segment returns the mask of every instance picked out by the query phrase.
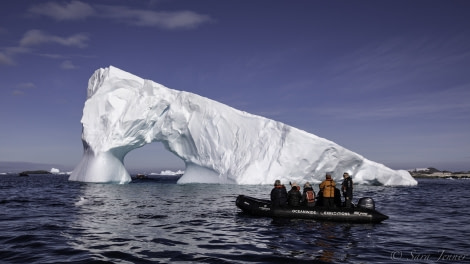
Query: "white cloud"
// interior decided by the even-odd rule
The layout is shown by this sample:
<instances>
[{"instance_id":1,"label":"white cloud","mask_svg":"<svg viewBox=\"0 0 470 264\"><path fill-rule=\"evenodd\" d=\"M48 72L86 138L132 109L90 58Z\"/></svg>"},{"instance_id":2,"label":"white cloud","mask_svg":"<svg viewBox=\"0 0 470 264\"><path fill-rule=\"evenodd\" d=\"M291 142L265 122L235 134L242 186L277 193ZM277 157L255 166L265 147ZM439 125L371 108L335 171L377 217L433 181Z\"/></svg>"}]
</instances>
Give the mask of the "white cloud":
<instances>
[{"instance_id":1,"label":"white cloud","mask_svg":"<svg viewBox=\"0 0 470 264\"><path fill-rule=\"evenodd\" d=\"M204 23L212 21L211 16L204 15L191 11L175 11L171 12L163 11L159 12L155 11L139 9L134 9L123 6L114 6L102 5L98 8L103 12L99 12L102 17L137 26L153 26L168 29L183 29L194 28Z\"/></svg>"},{"instance_id":2,"label":"white cloud","mask_svg":"<svg viewBox=\"0 0 470 264\"><path fill-rule=\"evenodd\" d=\"M15 89L15 90L12 91L12 95L17 96L21 96L25 95L25 92L24 91Z\"/></svg>"},{"instance_id":3,"label":"white cloud","mask_svg":"<svg viewBox=\"0 0 470 264\"><path fill-rule=\"evenodd\" d=\"M42 15L47 16L59 21L66 20L72 20L83 19L90 16L94 15L95 11L93 7L86 3L79 1L70 1L72 2L62 4L54 2L49 2L33 6L29 10L29 12L36 15Z\"/></svg>"},{"instance_id":4,"label":"white cloud","mask_svg":"<svg viewBox=\"0 0 470 264\"><path fill-rule=\"evenodd\" d=\"M70 60L66 60L62 62L60 66L63 69L69 70L79 68L73 64Z\"/></svg>"},{"instance_id":5,"label":"white cloud","mask_svg":"<svg viewBox=\"0 0 470 264\"><path fill-rule=\"evenodd\" d=\"M87 35L83 33L79 33L68 37L61 37L48 34L40 30L33 29L35 30L30 30L25 33L23 37L20 41L20 46L31 46L43 44L53 43L62 45L67 46L83 48L87 46L87 42L89 39Z\"/></svg>"},{"instance_id":6,"label":"white cloud","mask_svg":"<svg viewBox=\"0 0 470 264\"><path fill-rule=\"evenodd\" d=\"M16 85L15 89L12 90L12 95L17 96L21 96L26 95L27 91L28 90L37 88L36 87L36 85L34 83L30 82L24 82Z\"/></svg>"},{"instance_id":7,"label":"white cloud","mask_svg":"<svg viewBox=\"0 0 470 264\"><path fill-rule=\"evenodd\" d=\"M42 54L38 54L41 56L46 58L55 59L64 59L65 57L64 55L58 54L48 53L44 53Z\"/></svg>"},{"instance_id":8,"label":"white cloud","mask_svg":"<svg viewBox=\"0 0 470 264\"><path fill-rule=\"evenodd\" d=\"M213 20L210 16L196 13L196 12L184 10L182 11L156 11L144 9L135 9L125 6L99 5L94 6L81 1L72 1L68 3L49 2L42 4L35 5L28 9L30 14L49 17L58 21L73 20L78 20L92 17L109 19L114 21L136 26L140 26L159 27L165 29L184 29L195 28L202 24Z\"/></svg>"},{"instance_id":9,"label":"white cloud","mask_svg":"<svg viewBox=\"0 0 470 264\"><path fill-rule=\"evenodd\" d=\"M0 65L16 65L15 61L14 60L14 56L17 54L25 53L29 53L30 51L30 49L26 47L7 47L0 51Z\"/></svg>"},{"instance_id":10,"label":"white cloud","mask_svg":"<svg viewBox=\"0 0 470 264\"><path fill-rule=\"evenodd\" d=\"M32 89L36 88L36 85L34 83L30 82L24 82L19 84L18 83L17 88L22 89Z\"/></svg>"},{"instance_id":11,"label":"white cloud","mask_svg":"<svg viewBox=\"0 0 470 264\"><path fill-rule=\"evenodd\" d=\"M205 23L213 21L210 16L201 14L191 11L156 11L144 9L136 9L125 6L99 5L92 5L82 1L75 1L57 3L52 1L31 6L28 10L30 15L49 17L58 21L75 20L85 19L92 17L100 19L107 19L116 22L136 26L157 27L170 30L195 28ZM79 33L64 37L50 34L38 29L33 29L26 32L21 39L17 47L4 48L0 48L0 65L15 65L15 55L21 53L31 53L34 46L49 44L58 44L62 46L84 48L88 46L89 35L85 33ZM65 69L71 69L76 67L69 61L64 61L60 66ZM42 56L53 58L58 58L62 56L57 54L39 54ZM0 32L5 31L1 27Z\"/></svg>"},{"instance_id":12,"label":"white cloud","mask_svg":"<svg viewBox=\"0 0 470 264\"><path fill-rule=\"evenodd\" d=\"M13 65L15 64L11 56L8 55L2 52L0 52L0 65Z\"/></svg>"}]
</instances>

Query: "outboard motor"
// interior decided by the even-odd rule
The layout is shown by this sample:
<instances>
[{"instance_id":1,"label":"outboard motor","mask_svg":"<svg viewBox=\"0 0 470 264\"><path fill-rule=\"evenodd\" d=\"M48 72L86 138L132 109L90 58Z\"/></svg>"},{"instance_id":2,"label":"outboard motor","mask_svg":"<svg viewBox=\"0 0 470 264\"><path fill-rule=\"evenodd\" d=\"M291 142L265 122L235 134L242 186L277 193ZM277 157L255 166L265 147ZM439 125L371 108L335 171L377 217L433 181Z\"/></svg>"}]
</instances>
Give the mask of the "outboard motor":
<instances>
[{"instance_id":1,"label":"outboard motor","mask_svg":"<svg viewBox=\"0 0 470 264\"><path fill-rule=\"evenodd\" d=\"M358 207L365 208L373 210L375 210L375 204L374 200L370 197L363 197L365 198L360 198L358 202Z\"/></svg>"}]
</instances>

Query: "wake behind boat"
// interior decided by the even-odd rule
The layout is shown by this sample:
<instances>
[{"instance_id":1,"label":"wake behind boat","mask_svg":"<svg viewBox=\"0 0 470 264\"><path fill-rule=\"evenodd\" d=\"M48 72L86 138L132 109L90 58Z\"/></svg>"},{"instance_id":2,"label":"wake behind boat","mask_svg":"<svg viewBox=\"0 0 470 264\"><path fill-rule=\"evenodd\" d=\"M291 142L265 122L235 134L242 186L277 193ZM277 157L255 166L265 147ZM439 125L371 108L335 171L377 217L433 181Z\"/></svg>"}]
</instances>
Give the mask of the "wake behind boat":
<instances>
[{"instance_id":1,"label":"wake behind boat","mask_svg":"<svg viewBox=\"0 0 470 264\"><path fill-rule=\"evenodd\" d=\"M301 206L288 206L280 208L271 208L271 200L259 199L243 195L239 195L236 200L236 205L245 213L253 216L257 216L279 218L308 219L323 221L335 221L357 223L379 223L389 218L389 217L375 210L375 204L372 198L368 197L362 198L359 201L357 206L352 208L339 207L335 208L328 208L317 206L313 207Z\"/></svg>"}]
</instances>

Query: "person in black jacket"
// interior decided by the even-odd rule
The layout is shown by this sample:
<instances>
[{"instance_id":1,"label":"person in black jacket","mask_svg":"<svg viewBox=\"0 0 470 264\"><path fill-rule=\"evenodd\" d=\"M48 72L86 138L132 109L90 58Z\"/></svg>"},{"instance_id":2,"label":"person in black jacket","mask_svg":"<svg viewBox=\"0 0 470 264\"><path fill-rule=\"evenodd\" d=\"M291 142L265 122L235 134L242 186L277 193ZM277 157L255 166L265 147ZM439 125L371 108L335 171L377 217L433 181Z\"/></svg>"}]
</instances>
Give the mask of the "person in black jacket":
<instances>
[{"instance_id":1,"label":"person in black jacket","mask_svg":"<svg viewBox=\"0 0 470 264\"><path fill-rule=\"evenodd\" d=\"M300 192L300 187L297 183L293 182L291 190L288 193L288 204L291 206L300 206L301 198L302 200L302 195Z\"/></svg>"},{"instance_id":2,"label":"person in black jacket","mask_svg":"<svg viewBox=\"0 0 470 264\"><path fill-rule=\"evenodd\" d=\"M271 199L271 206L272 208L276 208L283 207L287 205L287 192L285 186L281 184L280 180L276 180L274 184L274 188L272 190L270 195Z\"/></svg>"},{"instance_id":3,"label":"person in black jacket","mask_svg":"<svg viewBox=\"0 0 470 264\"><path fill-rule=\"evenodd\" d=\"M350 208L353 196L353 183L351 178L347 172L346 171L343 175L344 180L343 180L342 184L342 188L343 196L345 199L345 207Z\"/></svg>"}]
</instances>

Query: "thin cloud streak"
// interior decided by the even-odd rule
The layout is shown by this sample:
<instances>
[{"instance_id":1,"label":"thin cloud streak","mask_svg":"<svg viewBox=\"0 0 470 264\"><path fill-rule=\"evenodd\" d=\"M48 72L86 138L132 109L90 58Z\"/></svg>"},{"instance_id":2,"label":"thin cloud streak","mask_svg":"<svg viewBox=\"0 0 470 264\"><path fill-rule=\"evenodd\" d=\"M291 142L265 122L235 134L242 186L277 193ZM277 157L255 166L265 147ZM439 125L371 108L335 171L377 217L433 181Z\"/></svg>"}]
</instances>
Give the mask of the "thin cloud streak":
<instances>
[{"instance_id":1,"label":"thin cloud streak","mask_svg":"<svg viewBox=\"0 0 470 264\"><path fill-rule=\"evenodd\" d=\"M184 29L190 29L198 27L202 24L214 21L210 16L197 13L189 10L175 11L155 11L143 9L136 9L125 6L97 5L92 5L79 1L73 1L69 3L62 4L51 2L35 5L29 8L28 12L32 15L37 16L46 16L58 21L73 20L81 20L92 17L103 19L109 19L117 22L135 26L157 27L169 30Z\"/></svg>"},{"instance_id":2,"label":"thin cloud streak","mask_svg":"<svg viewBox=\"0 0 470 264\"><path fill-rule=\"evenodd\" d=\"M22 54L31 52L30 48L24 47L6 47L8 48L4 48L3 51L0 51L0 65L7 65L11 66L16 65L16 63L14 59L14 56L17 54Z\"/></svg>"},{"instance_id":3,"label":"thin cloud streak","mask_svg":"<svg viewBox=\"0 0 470 264\"><path fill-rule=\"evenodd\" d=\"M95 14L94 8L88 4L80 1L71 1L70 3L66 3L62 4L54 2L49 2L41 4L36 5L29 8L28 12L32 14L41 16L41 15L49 17L59 21L70 20L77 20L84 19Z\"/></svg>"},{"instance_id":4,"label":"thin cloud streak","mask_svg":"<svg viewBox=\"0 0 470 264\"><path fill-rule=\"evenodd\" d=\"M36 85L34 83L30 82L24 82L16 85L15 89L12 90L11 94L14 96L23 96L27 94L27 91L34 89L36 89Z\"/></svg>"},{"instance_id":5,"label":"thin cloud streak","mask_svg":"<svg viewBox=\"0 0 470 264\"><path fill-rule=\"evenodd\" d=\"M8 55L2 52L0 52L0 65L14 65L15 63L13 59Z\"/></svg>"},{"instance_id":6,"label":"thin cloud streak","mask_svg":"<svg viewBox=\"0 0 470 264\"><path fill-rule=\"evenodd\" d=\"M465 36L458 36L451 39L442 39L439 41L428 39L424 37L411 43L403 39L391 39L382 43L376 43L360 49L338 58L325 66L324 74L328 79L328 85L344 91L353 89L357 92L366 93L371 92L384 91L401 87L405 87L415 80L420 79L429 79L442 74L451 66L462 63L470 59L470 53L466 47L470 44L470 39ZM344 86L345 82L349 85Z\"/></svg>"},{"instance_id":7,"label":"thin cloud streak","mask_svg":"<svg viewBox=\"0 0 470 264\"><path fill-rule=\"evenodd\" d=\"M33 46L52 43L59 44L65 46L73 47L84 48L88 46L87 42L88 42L89 38L87 34L81 33L75 34L68 37L61 37L48 34L40 30L34 29L26 32L23 37L20 41L20 46Z\"/></svg>"},{"instance_id":8,"label":"thin cloud streak","mask_svg":"<svg viewBox=\"0 0 470 264\"><path fill-rule=\"evenodd\" d=\"M79 68L71 62L73 61L67 60L66 60L61 63L60 68L67 70L71 70Z\"/></svg>"},{"instance_id":9,"label":"thin cloud streak","mask_svg":"<svg viewBox=\"0 0 470 264\"><path fill-rule=\"evenodd\" d=\"M401 118L423 118L431 116L447 116L453 119L467 119L470 114L470 80L467 76L463 79L456 77L455 69L460 67L464 68L470 60L470 53L467 48L470 40L467 36L459 35L451 38L432 41L424 37L411 42L398 39L391 39L385 42L372 44L349 53L336 59L323 67L320 72L310 78L300 79L285 85L282 90L293 96L298 93L322 94L327 91L335 101L332 105L320 103L312 107L306 107L300 106L296 109L287 110L302 113L309 113L317 118L327 118L347 120L371 120ZM376 98L376 101L369 101L370 97Z\"/></svg>"},{"instance_id":10,"label":"thin cloud streak","mask_svg":"<svg viewBox=\"0 0 470 264\"><path fill-rule=\"evenodd\" d=\"M17 88L24 89L32 89L36 88L36 85L34 83L30 82L26 82L18 84Z\"/></svg>"},{"instance_id":11,"label":"thin cloud streak","mask_svg":"<svg viewBox=\"0 0 470 264\"><path fill-rule=\"evenodd\" d=\"M430 93L425 95L405 96L391 100L383 100L379 102L371 103L364 105L352 102L343 106L344 108L338 105L331 107L326 106L310 108L304 108L300 111L311 113L311 115L322 116L328 118L340 119L381 120L395 118L401 118L418 117L423 118L427 116L431 116L435 117L444 115L448 118L459 119L467 119L470 114L470 103L467 98L470 98L470 83L465 85L446 90Z\"/></svg>"},{"instance_id":12,"label":"thin cloud streak","mask_svg":"<svg viewBox=\"0 0 470 264\"><path fill-rule=\"evenodd\" d=\"M147 10L133 9L123 6L112 6L100 5L99 9L103 12L99 12L101 17L108 18L118 22L122 22L126 24L137 26L147 26L151 27L153 26L165 29L173 30L174 29L186 29L195 28L204 23L212 21L212 20L209 16L196 13L192 11L177 11L169 12L163 11L159 12Z\"/></svg>"}]
</instances>

